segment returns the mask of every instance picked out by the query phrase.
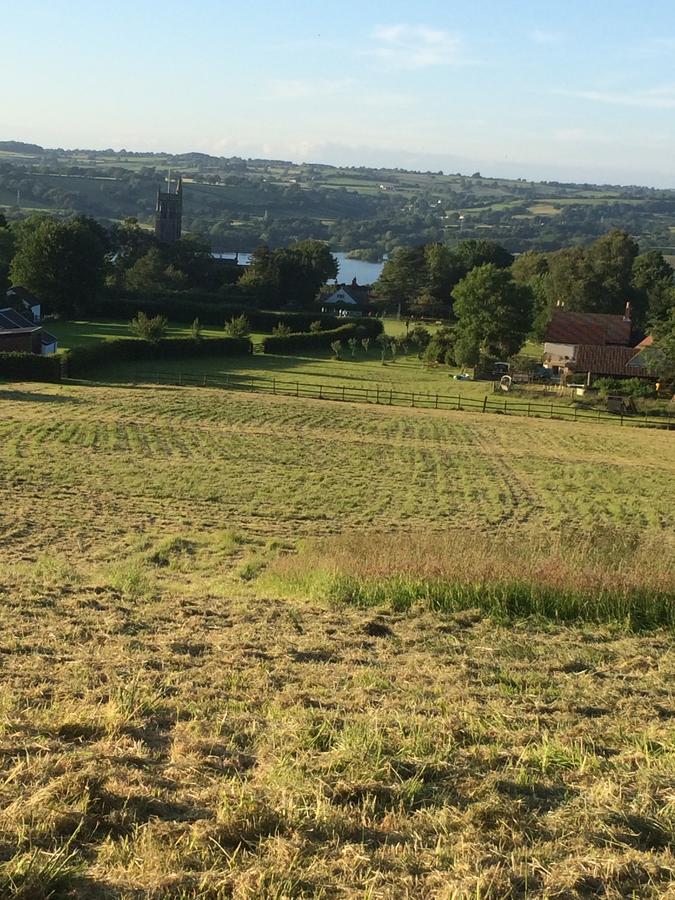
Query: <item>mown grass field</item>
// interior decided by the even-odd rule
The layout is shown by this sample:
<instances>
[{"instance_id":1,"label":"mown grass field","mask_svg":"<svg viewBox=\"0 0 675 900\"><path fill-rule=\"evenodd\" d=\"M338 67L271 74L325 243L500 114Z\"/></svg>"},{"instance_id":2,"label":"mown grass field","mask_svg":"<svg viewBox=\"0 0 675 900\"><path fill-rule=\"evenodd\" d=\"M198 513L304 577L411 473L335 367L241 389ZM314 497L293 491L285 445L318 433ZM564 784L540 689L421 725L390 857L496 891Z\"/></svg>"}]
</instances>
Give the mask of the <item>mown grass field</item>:
<instances>
[{"instance_id":1,"label":"mown grass field","mask_svg":"<svg viewBox=\"0 0 675 900\"><path fill-rule=\"evenodd\" d=\"M629 619L589 607L570 622L493 609L474 600L440 608L421 593L402 606L391 597L323 590L320 574L356 579L363 586L390 575L486 582L504 570L575 588L658 591L665 611L674 581L675 446L671 434L568 423L325 403L191 388L69 384L0 386L0 443L0 897L335 898L667 897L675 888L675 749L673 627L636 628Z\"/></svg>"}]
</instances>

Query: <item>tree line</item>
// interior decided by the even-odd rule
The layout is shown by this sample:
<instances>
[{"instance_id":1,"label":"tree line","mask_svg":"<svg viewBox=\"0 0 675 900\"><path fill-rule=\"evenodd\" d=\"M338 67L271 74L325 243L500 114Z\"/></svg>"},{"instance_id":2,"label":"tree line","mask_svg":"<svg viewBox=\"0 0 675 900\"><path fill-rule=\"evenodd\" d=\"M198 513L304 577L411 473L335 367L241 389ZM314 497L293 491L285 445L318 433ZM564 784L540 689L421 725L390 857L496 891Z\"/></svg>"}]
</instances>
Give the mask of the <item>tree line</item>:
<instances>
[{"instance_id":1,"label":"tree line","mask_svg":"<svg viewBox=\"0 0 675 900\"><path fill-rule=\"evenodd\" d=\"M556 305L574 311L622 315L630 302L635 329L654 332L661 343L675 312L675 284L672 267L658 250L641 251L636 241L623 231L613 230L587 247L572 247L548 253L530 251L516 257L494 241L471 239L452 247L438 243L398 249L385 265L374 292L380 305L408 316L449 318L451 325L436 341L439 359L450 352L459 365L475 365L481 356L506 359L519 351L528 338L540 341Z\"/></svg>"}]
</instances>

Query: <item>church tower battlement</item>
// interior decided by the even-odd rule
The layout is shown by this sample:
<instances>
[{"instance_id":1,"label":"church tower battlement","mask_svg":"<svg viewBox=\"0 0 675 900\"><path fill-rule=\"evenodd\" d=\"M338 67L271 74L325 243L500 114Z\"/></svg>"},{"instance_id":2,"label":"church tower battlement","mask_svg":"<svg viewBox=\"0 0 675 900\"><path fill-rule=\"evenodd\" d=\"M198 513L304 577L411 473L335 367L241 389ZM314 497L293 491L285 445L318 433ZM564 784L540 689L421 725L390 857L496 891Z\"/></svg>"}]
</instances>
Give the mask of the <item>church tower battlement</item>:
<instances>
[{"instance_id":1,"label":"church tower battlement","mask_svg":"<svg viewBox=\"0 0 675 900\"><path fill-rule=\"evenodd\" d=\"M169 176L166 190L159 189L157 196L155 227L155 235L161 242L172 243L180 239L182 232L182 177L178 177L175 187L170 175Z\"/></svg>"}]
</instances>

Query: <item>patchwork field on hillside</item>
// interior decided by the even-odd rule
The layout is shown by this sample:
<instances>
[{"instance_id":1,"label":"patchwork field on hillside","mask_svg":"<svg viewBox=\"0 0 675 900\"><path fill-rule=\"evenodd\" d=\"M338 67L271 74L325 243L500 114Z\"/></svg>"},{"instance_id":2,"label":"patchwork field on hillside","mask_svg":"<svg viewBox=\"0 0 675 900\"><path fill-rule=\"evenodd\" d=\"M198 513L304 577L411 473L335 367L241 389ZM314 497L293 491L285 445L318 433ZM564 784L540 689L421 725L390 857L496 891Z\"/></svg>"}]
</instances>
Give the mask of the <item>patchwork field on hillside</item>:
<instances>
[{"instance_id":1,"label":"patchwork field on hillside","mask_svg":"<svg viewBox=\"0 0 675 900\"><path fill-rule=\"evenodd\" d=\"M489 581L489 560L556 581L569 577L581 552L579 579L593 577L665 594L674 580L675 443L671 433L484 415L393 409L176 387L12 385L0 387L0 877L1 897L206 898L370 897L374 898L663 897L675 888L675 754L672 628L633 632L628 622L558 624L549 617L497 619L478 608L435 610L423 597L404 609L387 602L372 607L354 597L290 590L291 579L334 563L355 577L381 577L384 567L442 577L464 562Z\"/></svg>"}]
</instances>

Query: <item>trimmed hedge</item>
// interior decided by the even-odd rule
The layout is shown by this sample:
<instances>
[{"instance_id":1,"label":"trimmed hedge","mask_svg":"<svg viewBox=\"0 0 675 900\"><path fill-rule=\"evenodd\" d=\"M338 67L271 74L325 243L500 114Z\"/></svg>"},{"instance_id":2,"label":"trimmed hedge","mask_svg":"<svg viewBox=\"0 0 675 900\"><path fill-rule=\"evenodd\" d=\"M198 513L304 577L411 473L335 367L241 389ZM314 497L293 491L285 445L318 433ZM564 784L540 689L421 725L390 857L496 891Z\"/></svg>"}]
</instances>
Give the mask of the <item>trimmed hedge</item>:
<instances>
[{"instance_id":1,"label":"trimmed hedge","mask_svg":"<svg viewBox=\"0 0 675 900\"><path fill-rule=\"evenodd\" d=\"M238 302L228 302L217 294L168 293L160 295L131 295L123 297L103 297L87 309L87 315L96 318L131 320L140 310L149 316L164 315L172 322L189 324L198 317L202 325L223 327L225 321L244 314L254 331L268 332L281 323L288 325L295 332L308 330L311 322L319 320L324 328L338 327L341 323L339 317L323 315L316 311L294 312L275 312L261 310L248 306L245 299Z\"/></svg>"},{"instance_id":2,"label":"trimmed hedge","mask_svg":"<svg viewBox=\"0 0 675 900\"><path fill-rule=\"evenodd\" d=\"M66 374L71 377L78 377L105 366L125 361L161 360L216 356L229 357L251 353L252 347L248 338L238 338L225 337L219 338L195 340L191 338L165 339L154 343L142 340L122 338L74 348L64 354L64 366Z\"/></svg>"},{"instance_id":3,"label":"trimmed hedge","mask_svg":"<svg viewBox=\"0 0 675 900\"><path fill-rule=\"evenodd\" d=\"M0 354L0 379L15 381L57 382L61 380L61 356L43 356L30 353L18 352L8 352Z\"/></svg>"},{"instance_id":4,"label":"trimmed hedge","mask_svg":"<svg viewBox=\"0 0 675 900\"><path fill-rule=\"evenodd\" d=\"M345 341L353 337L359 338L376 337L383 332L383 326L381 320L372 318L365 318L358 321L325 331L292 333L287 335L272 335L264 338L262 342L263 352L267 353L280 354L319 349L329 348L332 342L338 340Z\"/></svg>"}]
</instances>

